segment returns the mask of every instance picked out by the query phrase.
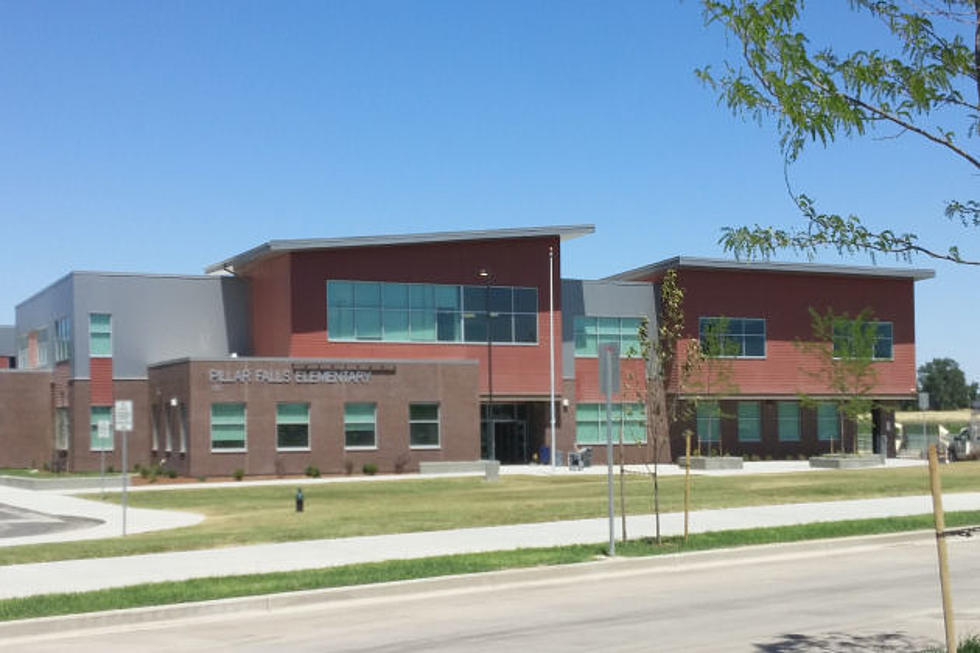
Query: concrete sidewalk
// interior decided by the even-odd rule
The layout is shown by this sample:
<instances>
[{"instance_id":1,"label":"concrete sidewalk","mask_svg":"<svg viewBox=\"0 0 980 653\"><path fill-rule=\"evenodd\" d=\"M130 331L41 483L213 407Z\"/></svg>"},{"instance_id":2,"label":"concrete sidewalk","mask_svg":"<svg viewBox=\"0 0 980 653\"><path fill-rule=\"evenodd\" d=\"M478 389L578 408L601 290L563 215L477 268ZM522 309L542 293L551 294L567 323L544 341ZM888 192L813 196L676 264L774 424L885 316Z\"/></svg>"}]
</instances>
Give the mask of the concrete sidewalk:
<instances>
[{"instance_id":1,"label":"concrete sidewalk","mask_svg":"<svg viewBox=\"0 0 980 653\"><path fill-rule=\"evenodd\" d=\"M85 591L145 583L231 575L289 571L395 559L409 559L439 555L601 542L608 538L608 522L604 519L581 520L309 541L110 558L0 566L0 599L51 593ZM698 532L931 513L931 499L927 496L917 496L697 511L691 514L691 532ZM944 498L945 510L980 510L980 492L948 494ZM646 515L628 518L629 537L649 536L653 533L653 517ZM683 514L671 513L662 516L662 532L667 535L682 533Z\"/></svg>"}]
</instances>

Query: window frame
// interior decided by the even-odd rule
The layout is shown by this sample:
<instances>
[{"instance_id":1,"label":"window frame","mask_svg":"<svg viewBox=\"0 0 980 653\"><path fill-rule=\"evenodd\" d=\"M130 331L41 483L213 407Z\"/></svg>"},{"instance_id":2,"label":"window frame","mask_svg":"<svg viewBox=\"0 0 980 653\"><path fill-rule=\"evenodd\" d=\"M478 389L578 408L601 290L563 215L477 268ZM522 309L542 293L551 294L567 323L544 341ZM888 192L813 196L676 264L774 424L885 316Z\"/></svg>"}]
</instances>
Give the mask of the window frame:
<instances>
[{"instance_id":1,"label":"window frame","mask_svg":"<svg viewBox=\"0 0 980 653\"><path fill-rule=\"evenodd\" d=\"M357 402L345 402L343 415L344 449L347 451L374 451L379 449L378 420L378 406L377 402L355 401ZM372 428L374 445L348 445L348 424L363 424L368 422L349 422L347 413L348 407L356 405L370 405L373 409ZM363 429L354 429L358 431Z\"/></svg>"},{"instance_id":2,"label":"window frame","mask_svg":"<svg viewBox=\"0 0 980 653\"><path fill-rule=\"evenodd\" d=\"M96 312L89 312L88 335L89 358L112 358L113 354L114 335L113 332L114 322L112 313ZM108 353L93 353L93 335L108 335ZM108 329L105 331L92 331L92 320L93 316L104 316L108 317Z\"/></svg>"},{"instance_id":3,"label":"window frame","mask_svg":"<svg viewBox=\"0 0 980 653\"><path fill-rule=\"evenodd\" d=\"M374 343L460 345L487 344L489 337L485 335L482 339L466 339L467 321L480 320L485 323L498 322L502 317L507 319L510 339L492 339L494 345L517 346L537 346L542 343L538 320L538 288L530 286L487 286L476 284L446 284L330 279L325 282L327 321L327 342L369 342ZM507 311L487 310L485 298L481 303L478 297L495 291L500 295L504 292L509 296L511 309ZM359 306L356 298L359 285L378 285L378 306ZM377 316L378 336L358 336L358 314L365 320L369 312ZM531 312L517 309L519 290L533 293L535 310ZM385 337L386 325L394 323L395 313L400 316L397 322L405 324L404 337L393 338ZM534 340L517 340L518 334L524 331L518 327L533 324ZM336 329L349 320L350 336L336 336ZM393 299L396 294L404 294L405 301L397 300L398 305L386 306L386 298ZM467 310L465 298L469 288L473 306ZM332 305L330 296L335 293L342 295L342 299ZM427 336L419 338L412 336L416 328L424 331Z\"/></svg>"},{"instance_id":4,"label":"window frame","mask_svg":"<svg viewBox=\"0 0 980 653\"><path fill-rule=\"evenodd\" d=\"M639 358L641 355L639 339L639 330L644 320L649 318L644 315L629 315L617 316L595 315L576 315L573 319L573 342L575 358L598 358L598 346L614 336L620 349L619 355L620 359ZM591 349L587 344L584 351L579 348L579 336L594 339L595 352L588 351ZM602 320L616 320L615 333L603 333ZM628 347L624 347L624 335L637 342L629 344L631 348L635 343L636 351L630 352ZM624 327L623 321L636 321L635 329ZM591 325L595 333L589 334L587 330ZM614 329L608 324L604 327L610 331ZM593 324L588 324L589 320Z\"/></svg>"},{"instance_id":5,"label":"window frame","mask_svg":"<svg viewBox=\"0 0 980 653\"><path fill-rule=\"evenodd\" d=\"M742 353L731 355L710 356L712 359L766 360L768 353L768 331L767 318L763 317L703 316L699 316L698 327L698 341L701 348L704 353L704 340L703 335L706 323L717 322L724 320L728 322L729 326L734 322L740 322L757 321L762 323L762 337L763 351L762 355L750 355ZM743 326L741 333L733 336L730 332L724 334L724 338L732 340L740 338L739 345L741 353L746 351L746 337L756 336L761 334L746 333Z\"/></svg>"},{"instance_id":6,"label":"window frame","mask_svg":"<svg viewBox=\"0 0 980 653\"><path fill-rule=\"evenodd\" d=\"M276 439L276 452L307 452L312 451L311 444L311 403L308 401L281 401L276 403L276 431L275 435ZM304 424L306 428L306 446L282 446L280 442L279 426L300 424L297 422L288 422L280 424L279 407L283 405L303 405L306 409L306 420Z\"/></svg>"},{"instance_id":7,"label":"window frame","mask_svg":"<svg viewBox=\"0 0 980 653\"><path fill-rule=\"evenodd\" d=\"M757 400L739 400L736 408L737 414L737 441L747 443L762 443L762 409L761 402ZM754 437L746 437L743 433L743 424L747 432L748 426L754 422L755 428L755 432ZM743 408L748 408L753 405L755 409L755 416L743 416Z\"/></svg>"},{"instance_id":8,"label":"window frame","mask_svg":"<svg viewBox=\"0 0 980 653\"><path fill-rule=\"evenodd\" d=\"M816 433L818 442L826 442L839 441L841 437L841 429L839 409L837 405L832 402L823 401L818 403L814 410L816 422ZM833 437L824 437L821 428L821 424L830 423L826 416L821 417L821 411L828 409L833 410L833 416L834 432Z\"/></svg>"},{"instance_id":9,"label":"window frame","mask_svg":"<svg viewBox=\"0 0 980 653\"><path fill-rule=\"evenodd\" d=\"M643 445L648 442L646 413L642 403L636 402L611 402L612 411L613 445L619 447L618 429L622 429L623 435L623 446ZM575 422L575 444L583 446L601 446L607 443L605 435L605 402L581 402L576 405ZM596 427L597 437L595 441L579 439L579 426L585 424ZM626 437L630 424L639 429L643 439L631 439ZM591 412L595 408L595 417L587 419L582 417L582 412ZM638 417L632 417L635 413Z\"/></svg>"},{"instance_id":10,"label":"window frame","mask_svg":"<svg viewBox=\"0 0 980 653\"><path fill-rule=\"evenodd\" d=\"M114 437L114 418L112 406L104 406L90 405L89 410L90 419L89 421L90 427L89 452L110 452L114 451L115 438ZM92 445L98 438L97 427L98 421L105 421L103 420L93 421L94 415L93 411L97 409L108 411L110 430L110 441L108 447L96 447Z\"/></svg>"},{"instance_id":11,"label":"window frame","mask_svg":"<svg viewBox=\"0 0 980 653\"><path fill-rule=\"evenodd\" d=\"M209 412L209 448L211 453L240 453L247 452L248 448L248 415L247 404L244 402L222 402L211 402ZM242 407L242 428L243 438L241 447L224 447L214 448L214 405L237 405Z\"/></svg>"},{"instance_id":12,"label":"window frame","mask_svg":"<svg viewBox=\"0 0 980 653\"><path fill-rule=\"evenodd\" d=\"M695 419L696 419L696 427L695 431L698 439L699 444L704 443L710 445L721 442L722 434L721 426L722 422L721 402L718 400L702 400L697 403ZM712 429L712 424L717 424L717 440L712 437L708 439L703 438L701 430L702 420L704 420L707 425L710 437ZM701 412L703 408L707 413L709 408L712 409L709 414L702 416Z\"/></svg>"},{"instance_id":13,"label":"window frame","mask_svg":"<svg viewBox=\"0 0 980 653\"><path fill-rule=\"evenodd\" d=\"M441 449L441 418L442 414L440 402L409 402L409 448L419 450L434 450ZM418 425L429 425L434 423L436 427L436 444L413 444L413 426ZM417 419L412 417L412 406L428 406L435 407L436 411L436 415L435 419Z\"/></svg>"},{"instance_id":14,"label":"window frame","mask_svg":"<svg viewBox=\"0 0 980 653\"><path fill-rule=\"evenodd\" d=\"M894 361L894 322L887 320L870 320L866 322L866 326L874 328L875 332L871 345L871 361L876 362L887 362ZM848 360L850 356L841 355L839 349L844 348L838 343L841 341L850 342L851 338L849 334L840 336L835 332L833 335L832 347L834 360ZM886 340L889 344L889 356L885 357L880 357L876 355L879 342L885 342ZM889 328L890 336L886 339L879 335L880 327L886 324ZM848 327L853 324L854 320L845 320Z\"/></svg>"},{"instance_id":15,"label":"window frame","mask_svg":"<svg viewBox=\"0 0 980 653\"><path fill-rule=\"evenodd\" d=\"M801 430L801 413L799 401L779 400L778 399L776 409L777 442L800 442L802 437ZM793 421L794 419L795 434L795 438L789 438L784 436L783 424L790 418L782 416L782 406L792 406L794 410Z\"/></svg>"}]
</instances>

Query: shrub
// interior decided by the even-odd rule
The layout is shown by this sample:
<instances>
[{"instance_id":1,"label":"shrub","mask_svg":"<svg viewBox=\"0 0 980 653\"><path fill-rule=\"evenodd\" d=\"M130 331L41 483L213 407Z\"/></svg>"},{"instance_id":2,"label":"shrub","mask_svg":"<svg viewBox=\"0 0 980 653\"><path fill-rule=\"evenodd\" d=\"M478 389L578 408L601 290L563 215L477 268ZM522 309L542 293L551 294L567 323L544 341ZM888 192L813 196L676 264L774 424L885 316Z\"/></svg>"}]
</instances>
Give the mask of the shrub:
<instances>
[{"instance_id":1,"label":"shrub","mask_svg":"<svg viewBox=\"0 0 980 653\"><path fill-rule=\"evenodd\" d=\"M176 470L174 469L171 469L167 470L167 476L172 479L177 478L178 474Z\"/></svg>"},{"instance_id":2,"label":"shrub","mask_svg":"<svg viewBox=\"0 0 980 653\"><path fill-rule=\"evenodd\" d=\"M202 482L202 483L207 481L207 477L203 475L200 475L196 477L197 482Z\"/></svg>"},{"instance_id":3,"label":"shrub","mask_svg":"<svg viewBox=\"0 0 980 653\"><path fill-rule=\"evenodd\" d=\"M306 467L305 472L306 475L312 478L316 478L320 477L321 473L318 467L314 465L310 465Z\"/></svg>"},{"instance_id":4,"label":"shrub","mask_svg":"<svg viewBox=\"0 0 980 653\"><path fill-rule=\"evenodd\" d=\"M354 461L349 459L344 462L345 473L350 476L353 472L354 466Z\"/></svg>"},{"instance_id":5,"label":"shrub","mask_svg":"<svg viewBox=\"0 0 980 653\"><path fill-rule=\"evenodd\" d=\"M236 481L240 481L243 479L244 475L245 474L243 469L241 468L236 468L233 472L233 477Z\"/></svg>"},{"instance_id":6,"label":"shrub","mask_svg":"<svg viewBox=\"0 0 980 653\"><path fill-rule=\"evenodd\" d=\"M365 463L362 468L362 472L366 475L375 475L378 470L377 465L373 463Z\"/></svg>"}]
</instances>

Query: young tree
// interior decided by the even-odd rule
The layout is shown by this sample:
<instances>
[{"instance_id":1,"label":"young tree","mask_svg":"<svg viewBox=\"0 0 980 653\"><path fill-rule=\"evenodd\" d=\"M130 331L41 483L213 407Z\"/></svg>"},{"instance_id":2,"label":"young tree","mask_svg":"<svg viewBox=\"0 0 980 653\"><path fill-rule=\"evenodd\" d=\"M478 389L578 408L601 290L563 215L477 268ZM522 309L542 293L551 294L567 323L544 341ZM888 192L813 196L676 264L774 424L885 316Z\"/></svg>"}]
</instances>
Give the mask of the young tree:
<instances>
[{"instance_id":1,"label":"young tree","mask_svg":"<svg viewBox=\"0 0 980 653\"><path fill-rule=\"evenodd\" d=\"M842 13L849 10L883 24L894 43L884 50L869 48L842 53L830 47L814 51L802 27L805 0L702 0L706 23L720 23L741 43L742 63L727 63L719 76L706 67L696 72L733 112L758 120L775 119L787 165L798 159L808 142L829 143L841 136L861 136L877 128L890 129L887 135L918 139L935 146L974 173L980 172L980 156L976 138L980 133L980 1L971 0L837 0ZM757 225L725 228L719 243L737 256L767 258L781 248L811 254L827 246L844 253L894 254L907 260L918 254L965 264L980 265L977 252L964 257L956 244L924 244L916 234L868 228L858 216L821 212L812 197L789 190L805 222L800 227L778 228ZM968 196L947 201L944 216L969 228L980 227L980 205L973 186Z\"/></svg>"},{"instance_id":2,"label":"young tree","mask_svg":"<svg viewBox=\"0 0 980 653\"><path fill-rule=\"evenodd\" d=\"M735 358L739 353L739 344L731 335L729 329L731 322L727 317L701 318L699 326L699 340L688 347L688 363L691 369L691 373L685 384L685 389L693 392L690 401L694 414L698 413L699 406L707 410L708 436L706 451L708 456L712 456L713 433L717 425L718 435L717 443L719 455L723 455L723 444L720 431L721 419L725 416L720 407L722 397L738 393L738 386L735 380L733 363ZM697 433L697 447L700 455L702 440L701 433Z\"/></svg>"},{"instance_id":3,"label":"young tree","mask_svg":"<svg viewBox=\"0 0 980 653\"><path fill-rule=\"evenodd\" d=\"M865 309L852 319L847 313L837 314L829 307L823 314L810 307L813 340L798 342L797 346L805 353L814 355L820 366L809 374L833 393L830 401L836 408L842 453L846 453L843 441L845 425L848 421L854 422L872 410L874 403L868 396L875 385L877 376L873 364L878 325L874 321L870 309ZM803 394L800 399L812 408L822 401ZM830 437L830 451L834 454L834 436ZM858 444L855 437L852 452L857 453Z\"/></svg>"},{"instance_id":4,"label":"young tree","mask_svg":"<svg viewBox=\"0 0 980 653\"><path fill-rule=\"evenodd\" d=\"M955 360L948 358L937 358L922 365L918 368L918 384L921 391L929 393L929 400L930 408L934 410L948 410L968 407L971 400L970 386L967 385L964 373Z\"/></svg>"}]
</instances>

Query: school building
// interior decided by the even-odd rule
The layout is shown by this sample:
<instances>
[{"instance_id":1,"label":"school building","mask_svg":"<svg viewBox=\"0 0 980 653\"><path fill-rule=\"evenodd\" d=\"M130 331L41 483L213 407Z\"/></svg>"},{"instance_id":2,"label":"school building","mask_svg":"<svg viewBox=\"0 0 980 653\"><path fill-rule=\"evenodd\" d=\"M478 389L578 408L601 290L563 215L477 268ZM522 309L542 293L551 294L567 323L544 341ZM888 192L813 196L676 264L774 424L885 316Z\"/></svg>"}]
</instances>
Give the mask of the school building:
<instances>
[{"instance_id":1,"label":"school building","mask_svg":"<svg viewBox=\"0 0 980 653\"><path fill-rule=\"evenodd\" d=\"M400 235L271 241L212 265L201 275L71 272L16 306L16 325L0 328L0 467L50 466L77 471L97 469L103 452L118 470L121 463L119 438L99 438L98 422L112 419L113 402L124 398L133 401L134 429L127 439L131 463L159 463L186 476L297 474L312 465L327 473L346 473L373 462L381 472L418 470L420 462L495 459L505 464L549 460L553 446L560 454L594 445L596 462L604 461L605 411L598 381L598 350L603 343L619 344L621 380L611 413L626 462L669 461L682 453L679 424L669 446L655 451L648 439L643 401L646 366L639 354L639 325L657 330L661 279L674 268L686 293L683 347L697 340L707 324L722 320L732 351L733 389L700 406L688 425L703 440L734 454L784 456L822 452L841 435L832 403L801 404L799 394L832 400L834 392L812 374L819 364L796 344L810 335L810 308L855 314L870 307L876 324L873 432L893 437L893 409L915 394L914 283L934 276L930 269L767 263L679 257L593 281L561 278L561 243L594 232L592 224Z\"/></svg>"}]
</instances>

